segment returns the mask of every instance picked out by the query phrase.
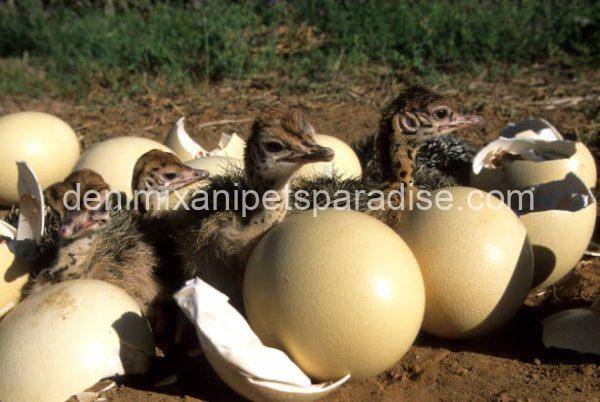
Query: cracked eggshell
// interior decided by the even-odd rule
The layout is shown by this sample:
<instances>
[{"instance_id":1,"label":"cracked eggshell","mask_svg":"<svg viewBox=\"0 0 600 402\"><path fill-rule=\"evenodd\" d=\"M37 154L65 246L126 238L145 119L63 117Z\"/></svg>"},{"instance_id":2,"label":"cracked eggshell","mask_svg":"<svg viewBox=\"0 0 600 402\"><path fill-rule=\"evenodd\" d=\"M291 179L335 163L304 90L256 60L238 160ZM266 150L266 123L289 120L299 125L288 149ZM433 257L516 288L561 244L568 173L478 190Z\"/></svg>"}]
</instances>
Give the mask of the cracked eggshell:
<instances>
[{"instance_id":1,"label":"cracked eggshell","mask_svg":"<svg viewBox=\"0 0 600 402\"><path fill-rule=\"evenodd\" d=\"M87 168L101 175L104 180L109 184L112 191L124 192L130 200L132 196L132 191L131 186L133 171L136 162L140 156L153 149L157 149L167 152L172 152L168 147L155 141L145 138L140 137L124 136L106 140L96 144L84 152L73 171L75 171Z\"/></svg>"},{"instance_id":2,"label":"cracked eggshell","mask_svg":"<svg viewBox=\"0 0 600 402\"><path fill-rule=\"evenodd\" d=\"M175 124L167 136L165 143L180 160L189 160L201 156L205 151L202 147L193 140L185 130L185 118L181 117Z\"/></svg>"},{"instance_id":3,"label":"cracked eggshell","mask_svg":"<svg viewBox=\"0 0 600 402\"><path fill-rule=\"evenodd\" d=\"M224 156L232 158L243 159L246 142L235 133L229 134L222 133L217 148L209 151L205 149L190 136L185 129L185 118L181 117L174 125L167 137L165 144L182 160L189 160L206 156Z\"/></svg>"},{"instance_id":4,"label":"cracked eggshell","mask_svg":"<svg viewBox=\"0 0 600 402\"><path fill-rule=\"evenodd\" d=\"M21 290L24 284L28 281L29 273L29 265L22 261L16 259L12 251L10 251L6 240L0 240L0 318L9 311L19 299L21 295ZM16 235L16 229L4 221L0 220L0 236L4 236L13 239Z\"/></svg>"},{"instance_id":5,"label":"cracked eggshell","mask_svg":"<svg viewBox=\"0 0 600 402\"><path fill-rule=\"evenodd\" d=\"M392 366L406 353L419 331L424 309L424 291L422 278L415 258L405 242L389 227L377 220L362 213L329 209L318 213L316 217L309 211L291 216L267 233L254 250L248 263L244 280L244 301L246 313L251 327L266 345L282 350L311 378L322 381L334 381L348 374L359 379L376 375Z\"/></svg>"},{"instance_id":6,"label":"cracked eggshell","mask_svg":"<svg viewBox=\"0 0 600 402\"><path fill-rule=\"evenodd\" d=\"M147 371L154 349L152 335L148 324L134 300L122 290L105 282L93 280L72 280L48 287L26 299L12 310L0 324L0 400L27 402L32 401L61 402L93 385L101 379L117 375L130 374L141 374Z\"/></svg>"},{"instance_id":7,"label":"cracked eggshell","mask_svg":"<svg viewBox=\"0 0 600 402\"><path fill-rule=\"evenodd\" d=\"M489 194L473 188L463 187L440 188L431 193L432 209L417 208L407 214L397 227L398 232L412 250L422 271L426 292L426 305L423 330L439 337L453 339L468 338L488 333L503 325L518 311L531 286L533 277L533 262L531 246L524 226L513 211L498 199Z\"/></svg>"},{"instance_id":8,"label":"cracked eggshell","mask_svg":"<svg viewBox=\"0 0 600 402\"><path fill-rule=\"evenodd\" d=\"M513 189L518 189L562 179L569 173L573 173L580 177L587 187L592 188L596 186L597 176L597 169L594 158L589 149L581 142L565 141L565 148L574 148L571 155L567 158L538 162L522 160L516 160L505 163L503 165L508 186Z\"/></svg>"},{"instance_id":9,"label":"cracked eggshell","mask_svg":"<svg viewBox=\"0 0 600 402\"><path fill-rule=\"evenodd\" d=\"M600 298L589 308L569 309L555 314L547 318L542 322L543 330L542 336L544 345L548 348L552 347L571 350L581 353L592 353L600 356Z\"/></svg>"},{"instance_id":10,"label":"cracked eggshell","mask_svg":"<svg viewBox=\"0 0 600 402\"><path fill-rule=\"evenodd\" d=\"M36 112L18 112L0 117L0 148L2 152L0 158L0 204L14 204L18 202L17 182L18 176L15 161L26 161L37 174L41 187L45 188L54 183L63 180L71 171L79 156L80 150L79 141L75 133L69 125L57 117L48 114Z\"/></svg>"},{"instance_id":11,"label":"cracked eggshell","mask_svg":"<svg viewBox=\"0 0 600 402\"><path fill-rule=\"evenodd\" d=\"M321 134L315 134L314 137L316 142L320 145L333 149L334 153L334 159L330 162L322 162L307 164L302 167L296 175L311 178L316 178L322 176L331 177L334 173L338 174L343 178L362 178L362 169L360 161L356 154L348 144L341 140L332 136Z\"/></svg>"},{"instance_id":12,"label":"cracked eggshell","mask_svg":"<svg viewBox=\"0 0 600 402\"><path fill-rule=\"evenodd\" d=\"M535 201L539 196L547 199L552 196L558 202L580 194L587 197L589 203L573 208L569 208L552 205L550 209L533 210L520 216L520 220L525 226L533 248L535 266L533 286L538 289L542 289L559 281L571 271L582 257L588 246L593 234L596 220L596 203L593 196L580 179L573 175L568 175L577 182L570 184L567 177L566 179L541 185L532 193ZM579 187L574 189L573 185ZM549 192L543 189L547 188Z\"/></svg>"}]
</instances>

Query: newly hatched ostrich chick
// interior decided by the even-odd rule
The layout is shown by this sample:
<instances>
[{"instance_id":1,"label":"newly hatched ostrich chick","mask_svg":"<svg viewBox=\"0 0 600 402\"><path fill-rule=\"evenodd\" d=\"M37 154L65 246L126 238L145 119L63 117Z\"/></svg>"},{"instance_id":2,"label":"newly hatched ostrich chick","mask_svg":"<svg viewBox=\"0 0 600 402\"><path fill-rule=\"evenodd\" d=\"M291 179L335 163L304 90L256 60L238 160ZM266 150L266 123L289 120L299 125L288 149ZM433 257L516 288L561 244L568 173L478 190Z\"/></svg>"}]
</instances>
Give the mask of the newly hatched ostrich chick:
<instances>
[{"instance_id":1,"label":"newly hatched ostrich chick","mask_svg":"<svg viewBox=\"0 0 600 402\"><path fill-rule=\"evenodd\" d=\"M67 207L76 208L81 208L83 205L75 205L78 201L74 193L79 187L79 191L84 193L91 189L100 192L106 191L110 188L100 175L88 169L83 169L72 173L62 181L53 184L46 189L43 193L45 206L44 219L44 232L41 239L40 244L36 245L35 253L30 262L34 273L43 268L47 267L56 257L56 253L60 238L60 227L68 211ZM13 208L5 220L14 226L18 226L20 210L19 208Z\"/></svg>"},{"instance_id":2,"label":"newly hatched ostrich chick","mask_svg":"<svg viewBox=\"0 0 600 402\"><path fill-rule=\"evenodd\" d=\"M465 184L475 151L467 142L449 134L458 130L483 123L481 117L457 112L443 96L422 86L411 86L403 92L383 109L377 134L368 138L355 146L365 168L367 179L376 182L387 182L397 186L402 183L406 186L416 186L426 189L432 189L450 185Z\"/></svg>"},{"instance_id":3,"label":"newly hatched ostrich chick","mask_svg":"<svg viewBox=\"0 0 600 402\"><path fill-rule=\"evenodd\" d=\"M71 212L67 212L61 230L63 242L56 262L37 276L32 289L33 293L49 283L58 283L66 280L85 278L103 280L125 289L138 303L144 313L148 315L150 306L160 296L161 288L155 276L155 271L160 261L154 246L148 242L145 233L139 225L146 213L151 214L151 210L141 212L126 210L110 210L117 205L121 206L123 201L116 194L106 191L101 194L98 202L85 208ZM158 151L152 151L140 158L141 163L137 163L133 191L144 190L161 194L181 187L208 176L207 172L194 170L184 165L173 155Z\"/></svg>"},{"instance_id":4,"label":"newly hatched ostrich chick","mask_svg":"<svg viewBox=\"0 0 600 402\"><path fill-rule=\"evenodd\" d=\"M89 169L83 169L72 173L61 182L53 184L44 191L44 198L47 205L59 214L62 221L68 212L69 207L74 207L81 208L83 205L74 205L78 201L76 196L73 192L77 192L77 187L82 195L90 191L96 191L101 194L109 191L110 187L99 174Z\"/></svg>"},{"instance_id":5,"label":"newly hatched ostrich chick","mask_svg":"<svg viewBox=\"0 0 600 402\"><path fill-rule=\"evenodd\" d=\"M415 86L409 88L384 108L380 121L379 132L363 141L355 147L363 165L364 175L362 180L333 177L324 177L308 180L300 179L294 188L314 193L325 191L330 197L315 200L313 207L323 208L337 202L341 190L350 194L348 207L368 214L393 227L401 220L404 213L411 208L416 198L414 192L422 188L427 190L464 183L468 178L474 151L466 142L449 134L457 130L482 122L481 117L457 113L442 96L423 87ZM384 200L380 198L374 199L376 192L382 193ZM398 190L399 194L391 193Z\"/></svg>"},{"instance_id":6,"label":"newly hatched ostrich chick","mask_svg":"<svg viewBox=\"0 0 600 402\"><path fill-rule=\"evenodd\" d=\"M134 167L132 179L132 187L135 197L134 204L138 210L146 212L145 217L155 217L161 215L165 210L163 209L172 191L178 190L195 182L208 178L208 172L192 168L187 166L180 161L178 157L171 153L155 149L141 156L137 161Z\"/></svg>"},{"instance_id":7,"label":"newly hatched ostrich chick","mask_svg":"<svg viewBox=\"0 0 600 402\"><path fill-rule=\"evenodd\" d=\"M283 220L286 214L286 199L290 180L303 165L315 162L331 161L334 155L331 149L318 145L314 139L315 130L299 113L275 110L266 113L255 120L246 147L244 161L244 175L239 185L226 178L215 178L205 194L220 200L217 191L226 191L234 205L231 209L232 202L210 204L208 209L193 208L177 211L178 248L183 260L182 269L185 278L199 277L229 296L233 305L241 309L241 287L245 265L253 248L266 232ZM244 216L243 201L235 203L234 197L239 199L244 190L254 191L259 200L266 199L267 192L272 195L266 203L258 202L257 207Z\"/></svg>"},{"instance_id":8,"label":"newly hatched ostrich chick","mask_svg":"<svg viewBox=\"0 0 600 402\"><path fill-rule=\"evenodd\" d=\"M46 201L61 217L59 231L59 239L55 257L49 266L44 268L35 278L31 286L25 290L26 294L35 293L48 283L56 283L63 280L75 278L89 253L92 243L98 232L110 219L109 210L105 208L105 202L110 190L109 186L99 174L87 169L73 173L64 181L50 186L46 191ZM82 202L87 194L94 194L94 199L87 203ZM76 194L79 187L78 196Z\"/></svg>"}]
</instances>

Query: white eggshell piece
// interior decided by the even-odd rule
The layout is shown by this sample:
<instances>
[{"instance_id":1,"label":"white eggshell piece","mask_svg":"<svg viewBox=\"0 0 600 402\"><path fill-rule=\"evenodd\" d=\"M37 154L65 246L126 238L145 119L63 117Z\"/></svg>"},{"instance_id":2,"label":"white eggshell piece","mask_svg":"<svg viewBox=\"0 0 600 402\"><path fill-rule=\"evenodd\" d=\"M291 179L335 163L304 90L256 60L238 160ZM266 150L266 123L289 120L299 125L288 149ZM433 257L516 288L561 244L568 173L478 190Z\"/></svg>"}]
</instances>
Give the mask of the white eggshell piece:
<instances>
[{"instance_id":1,"label":"white eggshell piece","mask_svg":"<svg viewBox=\"0 0 600 402\"><path fill-rule=\"evenodd\" d=\"M532 190L534 205L533 210L520 215L520 220L525 226L533 248L535 267L533 286L540 290L557 282L569 273L581 258L586 250L592 237L596 220L596 203L593 195L584 183L571 172L565 179L536 186Z\"/></svg>"},{"instance_id":2,"label":"white eggshell piece","mask_svg":"<svg viewBox=\"0 0 600 402\"><path fill-rule=\"evenodd\" d=\"M0 160L0 204L14 204L18 202L18 193L17 189L18 173L15 161L26 161L37 175L41 186L45 188L56 182L63 180L71 171L79 156L80 148L79 141L76 135L69 125L62 120L49 114L34 112L19 112L0 117L0 149L2 153Z\"/></svg>"},{"instance_id":3,"label":"white eggshell piece","mask_svg":"<svg viewBox=\"0 0 600 402\"><path fill-rule=\"evenodd\" d=\"M426 304L423 329L436 336L452 339L467 338L489 333L506 323L519 309L531 286L533 278L533 262L531 246L524 226L513 211L498 199L477 189L465 187L441 188L432 192L431 199L442 198L451 202L439 202L439 209L434 201L432 209L415 208L400 223L396 229L414 253L422 271L426 292Z\"/></svg>"},{"instance_id":4,"label":"white eggshell piece","mask_svg":"<svg viewBox=\"0 0 600 402\"><path fill-rule=\"evenodd\" d=\"M19 214L19 221L17 231L16 240L33 240L37 243L40 242L44 232L45 216L44 196L42 190L35 174L26 162L17 162L18 170Z\"/></svg>"},{"instance_id":5,"label":"white eggshell piece","mask_svg":"<svg viewBox=\"0 0 600 402\"><path fill-rule=\"evenodd\" d=\"M188 160L207 155L209 153L205 149L193 140L186 131L184 126L185 118L181 117L174 125L167 137L165 144L167 146L172 150L179 159L184 160Z\"/></svg>"},{"instance_id":6,"label":"white eggshell piece","mask_svg":"<svg viewBox=\"0 0 600 402\"><path fill-rule=\"evenodd\" d=\"M223 156L231 158L243 160L245 151L246 143L244 140L235 133L230 134L222 134L217 149L210 152L210 156Z\"/></svg>"},{"instance_id":7,"label":"white eggshell piece","mask_svg":"<svg viewBox=\"0 0 600 402\"><path fill-rule=\"evenodd\" d=\"M208 156L221 156L240 159L243 159L245 147L245 141L235 133L229 134L222 134L216 148L212 150L207 150L191 138L185 129L184 122L186 118L180 118L174 125L167 137L165 144L182 160L188 160Z\"/></svg>"},{"instance_id":8,"label":"white eggshell piece","mask_svg":"<svg viewBox=\"0 0 600 402\"><path fill-rule=\"evenodd\" d=\"M11 309L20 298L22 286L27 282L30 267L23 261L16 260L15 256L8 246L8 240L0 240L0 318ZM0 220L0 236L6 237L12 240L16 235L16 229L2 220Z\"/></svg>"},{"instance_id":9,"label":"white eggshell piece","mask_svg":"<svg viewBox=\"0 0 600 402\"><path fill-rule=\"evenodd\" d=\"M316 142L320 145L333 149L334 153L334 159L330 162L321 162L309 164L302 167L296 175L310 178L314 178L323 176L328 177L332 177L338 175L343 178L356 178L360 179L362 176L362 168L359 159L356 154L348 144L341 140L332 136L321 134L315 134L314 137Z\"/></svg>"},{"instance_id":10,"label":"white eggshell piece","mask_svg":"<svg viewBox=\"0 0 600 402\"><path fill-rule=\"evenodd\" d=\"M26 402L61 402L93 385L101 379L117 375L130 374L141 374L147 371L151 357L154 353L152 334L135 301L122 290L105 282L90 280L73 280L50 286L26 299L15 307L0 323L0 400Z\"/></svg>"},{"instance_id":11,"label":"white eggshell piece","mask_svg":"<svg viewBox=\"0 0 600 402\"><path fill-rule=\"evenodd\" d=\"M83 153L73 171L76 171L87 168L101 175L104 180L109 184L112 191L124 192L128 198L132 198L132 183L133 169L138 158L147 152L153 149L158 149L167 152L172 152L169 148L158 142L142 137L123 136L110 139L101 142L94 145Z\"/></svg>"},{"instance_id":12,"label":"white eggshell piece","mask_svg":"<svg viewBox=\"0 0 600 402\"><path fill-rule=\"evenodd\" d=\"M174 296L178 303L188 317L195 325L202 348L210 363L222 379L236 392L253 401L311 401L322 397L336 389L349 379L348 375L336 382L313 385L308 377L280 350L264 346L243 317L228 303L228 297L198 278L190 281Z\"/></svg>"},{"instance_id":13,"label":"white eggshell piece","mask_svg":"<svg viewBox=\"0 0 600 402\"><path fill-rule=\"evenodd\" d=\"M244 305L250 325L265 344L285 351L311 378L322 381L335 381L348 374L357 379L372 377L384 371L397 362L409 349L419 330L424 310L424 290L421 274L414 256L403 240L388 226L363 213L329 209L318 213L316 217L309 211L291 216L268 232L255 248L247 265L244 281Z\"/></svg>"},{"instance_id":14,"label":"white eggshell piece","mask_svg":"<svg viewBox=\"0 0 600 402\"><path fill-rule=\"evenodd\" d=\"M562 311L547 318L542 322L543 330L542 336L544 345L548 348L552 347L571 350L581 353L589 353L600 355L600 311L594 308L586 309L573 309Z\"/></svg>"}]
</instances>

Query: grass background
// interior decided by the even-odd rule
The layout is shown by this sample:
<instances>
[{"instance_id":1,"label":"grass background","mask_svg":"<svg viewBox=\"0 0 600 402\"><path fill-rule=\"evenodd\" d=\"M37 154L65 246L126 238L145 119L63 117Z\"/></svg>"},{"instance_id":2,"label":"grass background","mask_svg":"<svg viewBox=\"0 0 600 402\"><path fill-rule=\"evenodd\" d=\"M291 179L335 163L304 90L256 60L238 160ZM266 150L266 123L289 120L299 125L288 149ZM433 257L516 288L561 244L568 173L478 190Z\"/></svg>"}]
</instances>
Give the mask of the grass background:
<instances>
[{"instance_id":1,"label":"grass background","mask_svg":"<svg viewBox=\"0 0 600 402\"><path fill-rule=\"evenodd\" d=\"M179 89L203 82L280 77L292 82L306 80L325 83L339 76L352 77L375 72L381 74L412 74L426 79L441 73L475 73L483 67L516 72L522 66L551 61L567 67L597 68L600 64L600 1L556 1L532 0L510 1L358 1L224 1L76 0L0 0L0 91L11 94L51 91L63 94L87 94L95 85L123 93L145 91L151 83L159 83L163 89Z\"/></svg>"}]
</instances>

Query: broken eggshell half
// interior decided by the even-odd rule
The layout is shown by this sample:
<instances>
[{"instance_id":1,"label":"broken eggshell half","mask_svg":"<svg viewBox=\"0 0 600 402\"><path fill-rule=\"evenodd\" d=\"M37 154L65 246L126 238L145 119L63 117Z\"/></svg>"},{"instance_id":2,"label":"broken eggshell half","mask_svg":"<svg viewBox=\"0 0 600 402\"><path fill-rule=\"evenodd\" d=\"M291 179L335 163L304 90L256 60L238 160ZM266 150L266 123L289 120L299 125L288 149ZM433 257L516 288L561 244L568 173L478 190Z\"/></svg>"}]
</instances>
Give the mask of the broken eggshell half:
<instances>
[{"instance_id":1,"label":"broken eggshell half","mask_svg":"<svg viewBox=\"0 0 600 402\"><path fill-rule=\"evenodd\" d=\"M496 190L505 191L511 189L523 189L534 185L562 179L569 172L576 173L589 188L595 187L597 178L597 170L594 157L584 143L564 140L552 125L544 129L538 129L537 133L531 129L526 129L521 125L527 121L504 129L500 137L486 146L475 156L471 176L471 185L486 191ZM517 132L519 127L524 131Z\"/></svg>"},{"instance_id":2,"label":"broken eggshell half","mask_svg":"<svg viewBox=\"0 0 600 402\"><path fill-rule=\"evenodd\" d=\"M174 125L167 137L165 144L182 160L189 160L209 156L222 156L239 159L243 159L245 145L245 141L235 133L229 134L222 133L217 148L209 151L192 139L185 129L185 118L181 117Z\"/></svg>"},{"instance_id":3,"label":"broken eggshell half","mask_svg":"<svg viewBox=\"0 0 600 402\"><path fill-rule=\"evenodd\" d=\"M600 355L600 299L598 297L591 307L565 310L555 314L547 318L542 322L543 330L542 338L544 345L548 348L552 347L556 348L572 350L583 354L590 353Z\"/></svg>"},{"instance_id":4,"label":"broken eggshell half","mask_svg":"<svg viewBox=\"0 0 600 402\"><path fill-rule=\"evenodd\" d=\"M142 374L147 371L155 351L151 331L136 302L122 289L102 281L94 280L71 280L47 287L23 300L0 323L0 401L40 402L61 402L93 385L101 379L126 374Z\"/></svg>"},{"instance_id":5,"label":"broken eggshell half","mask_svg":"<svg viewBox=\"0 0 600 402\"><path fill-rule=\"evenodd\" d=\"M520 218L526 229L532 245L534 254L534 275L533 288L542 289L557 282L570 272L583 255L589 244L593 233L596 219L596 202L592 193L576 175L569 173L564 179L543 184L527 189L532 192L523 195L523 204L519 212Z\"/></svg>"},{"instance_id":6,"label":"broken eggshell half","mask_svg":"<svg viewBox=\"0 0 600 402\"><path fill-rule=\"evenodd\" d=\"M309 377L282 351L274 348L266 347L252 330L247 322L239 312L229 304L228 297L203 281L197 278L188 282L174 297L188 318L194 323L201 346L209 362L224 382L241 395L253 401L312 401L323 397L339 387L349 379L349 375L345 376L337 381L313 385Z\"/></svg>"}]
</instances>

